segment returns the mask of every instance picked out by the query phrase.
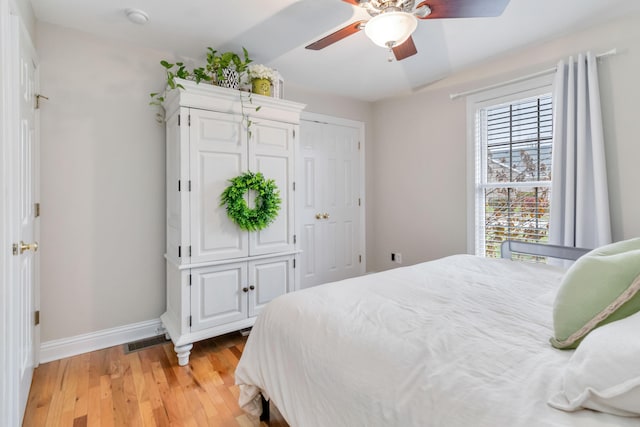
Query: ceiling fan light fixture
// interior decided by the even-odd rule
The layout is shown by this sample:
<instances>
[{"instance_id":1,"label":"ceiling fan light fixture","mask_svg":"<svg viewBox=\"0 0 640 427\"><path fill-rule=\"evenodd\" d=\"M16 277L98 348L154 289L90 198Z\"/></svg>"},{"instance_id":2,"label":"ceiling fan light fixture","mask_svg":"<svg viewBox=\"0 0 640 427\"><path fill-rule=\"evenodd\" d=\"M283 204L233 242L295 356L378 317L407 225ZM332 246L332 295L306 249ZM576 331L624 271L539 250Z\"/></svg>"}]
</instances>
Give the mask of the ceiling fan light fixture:
<instances>
[{"instance_id":1,"label":"ceiling fan light fixture","mask_svg":"<svg viewBox=\"0 0 640 427\"><path fill-rule=\"evenodd\" d=\"M370 19L366 24L364 29L365 33L376 45L387 48L391 48L402 44L410 37L417 27L417 18L412 14L399 11L392 11L379 14Z\"/></svg>"}]
</instances>

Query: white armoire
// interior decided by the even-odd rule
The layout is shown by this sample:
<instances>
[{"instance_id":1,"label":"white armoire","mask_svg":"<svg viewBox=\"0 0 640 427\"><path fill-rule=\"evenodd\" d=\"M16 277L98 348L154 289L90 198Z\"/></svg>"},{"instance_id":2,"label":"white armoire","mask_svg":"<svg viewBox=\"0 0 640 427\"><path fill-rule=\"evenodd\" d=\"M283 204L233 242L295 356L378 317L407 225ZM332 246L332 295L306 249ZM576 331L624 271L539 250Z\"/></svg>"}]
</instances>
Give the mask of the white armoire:
<instances>
[{"instance_id":1,"label":"white armoire","mask_svg":"<svg viewBox=\"0 0 640 427\"><path fill-rule=\"evenodd\" d=\"M184 88L167 92L164 104L166 115L166 170L167 210L166 214L167 310L160 318L173 343L180 365L187 365L193 342L252 326L262 307L276 297L295 289L297 245L294 209L294 160L301 112L305 105L292 102L204 84L180 81ZM220 206L220 196L231 179L247 171L260 172L267 178L275 180L282 201L280 211L275 221L266 228L257 232L243 231L227 217L226 206ZM251 195L247 193L247 201L251 206Z\"/></svg>"}]
</instances>

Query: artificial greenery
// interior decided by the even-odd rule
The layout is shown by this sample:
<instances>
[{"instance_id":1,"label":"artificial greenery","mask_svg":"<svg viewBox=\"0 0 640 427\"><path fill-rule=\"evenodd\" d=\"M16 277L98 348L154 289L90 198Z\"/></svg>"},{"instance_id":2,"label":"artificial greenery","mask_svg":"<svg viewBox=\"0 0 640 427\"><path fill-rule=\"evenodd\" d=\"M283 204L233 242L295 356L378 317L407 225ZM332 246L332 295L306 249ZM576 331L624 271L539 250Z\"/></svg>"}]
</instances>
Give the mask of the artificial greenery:
<instances>
[{"instance_id":1,"label":"artificial greenery","mask_svg":"<svg viewBox=\"0 0 640 427\"><path fill-rule=\"evenodd\" d=\"M170 89L183 88L183 86L175 81L175 78L188 79L194 74L187 70L183 62L178 62L174 64L170 63L165 60L160 61L160 63L165 69L167 80L167 84ZM161 93L150 93L151 98L150 105L162 106L162 104L165 100ZM196 78L194 78L198 84L201 79ZM172 68L177 67L175 71Z\"/></svg>"},{"instance_id":2,"label":"artificial greenery","mask_svg":"<svg viewBox=\"0 0 640 427\"><path fill-rule=\"evenodd\" d=\"M229 180L231 185L225 189L221 195L221 201L220 206L226 205L227 214L231 220L237 224L239 228L249 231L257 231L265 228L275 220L279 212L281 201L278 189L273 179L265 179L262 173L257 173L247 172ZM255 191L255 209L249 209L244 194L251 190Z\"/></svg>"},{"instance_id":3,"label":"artificial greenery","mask_svg":"<svg viewBox=\"0 0 640 427\"><path fill-rule=\"evenodd\" d=\"M217 80L215 81L220 81L224 79L223 70L229 68L233 69L240 74L246 71L248 64L252 62L248 55L248 51L243 47L243 51L244 59L241 59L235 52L226 52L219 54L215 50L210 47L208 47L207 57L205 69L207 75Z\"/></svg>"},{"instance_id":4,"label":"artificial greenery","mask_svg":"<svg viewBox=\"0 0 640 427\"><path fill-rule=\"evenodd\" d=\"M248 66L252 61L249 56L248 52L243 46L243 58L234 52L225 52L221 53L208 46L206 57L206 62L205 66L195 68L189 71L183 62L171 63L165 60L159 62L165 70L167 79L167 84L170 89L180 88L185 89L182 85L176 82L176 78L192 80L199 84L202 81L210 82L215 84L224 80L223 70L228 68L234 70L240 74L246 71ZM162 106L164 99L162 93L150 93L151 100L149 104L153 105Z\"/></svg>"}]
</instances>

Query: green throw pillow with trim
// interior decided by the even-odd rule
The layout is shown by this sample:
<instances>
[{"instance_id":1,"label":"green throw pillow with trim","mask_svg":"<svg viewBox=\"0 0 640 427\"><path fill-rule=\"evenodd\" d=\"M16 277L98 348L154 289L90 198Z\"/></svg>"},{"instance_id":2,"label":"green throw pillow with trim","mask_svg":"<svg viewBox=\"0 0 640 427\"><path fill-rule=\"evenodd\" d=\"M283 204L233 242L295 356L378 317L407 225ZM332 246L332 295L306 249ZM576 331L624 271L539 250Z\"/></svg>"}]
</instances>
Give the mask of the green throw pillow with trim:
<instances>
[{"instance_id":1,"label":"green throw pillow with trim","mask_svg":"<svg viewBox=\"0 0 640 427\"><path fill-rule=\"evenodd\" d=\"M550 341L553 346L560 349L574 349L588 333L597 327L629 316L640 311L640 237L607 245L594 250L579 258L569 269L563 278L555 300L553 316L554 324L554 336Z\"/></svg>"}]
</instances>

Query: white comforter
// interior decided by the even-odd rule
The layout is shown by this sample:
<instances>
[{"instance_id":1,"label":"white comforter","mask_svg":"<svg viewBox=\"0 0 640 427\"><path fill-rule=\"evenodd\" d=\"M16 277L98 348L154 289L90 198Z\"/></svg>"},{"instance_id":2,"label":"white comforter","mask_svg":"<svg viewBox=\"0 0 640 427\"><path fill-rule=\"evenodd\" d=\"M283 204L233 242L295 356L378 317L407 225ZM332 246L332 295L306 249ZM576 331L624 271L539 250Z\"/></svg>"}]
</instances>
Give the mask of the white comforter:
<instances>
[{"instance_id":1,"label":"white comforter","mask_svg":"<svg viewBox=\"0 0 640 427\"><path fill-rule=\"evenodd\" d=\"M236 371L236 381L240 386L240 406L257 415L261 411L259 393L263 390L293 427L381 426L506 427L529 426L639 426L640 420L586 411L568 414L547 406L547 399L559 390L564 367L573 352L556 350L547 343L552 333L551 306L563 271L553 267L459 255L440 260L329 284L282 296L269 304L254 326Z\"/></svg>"}]
</instances>

